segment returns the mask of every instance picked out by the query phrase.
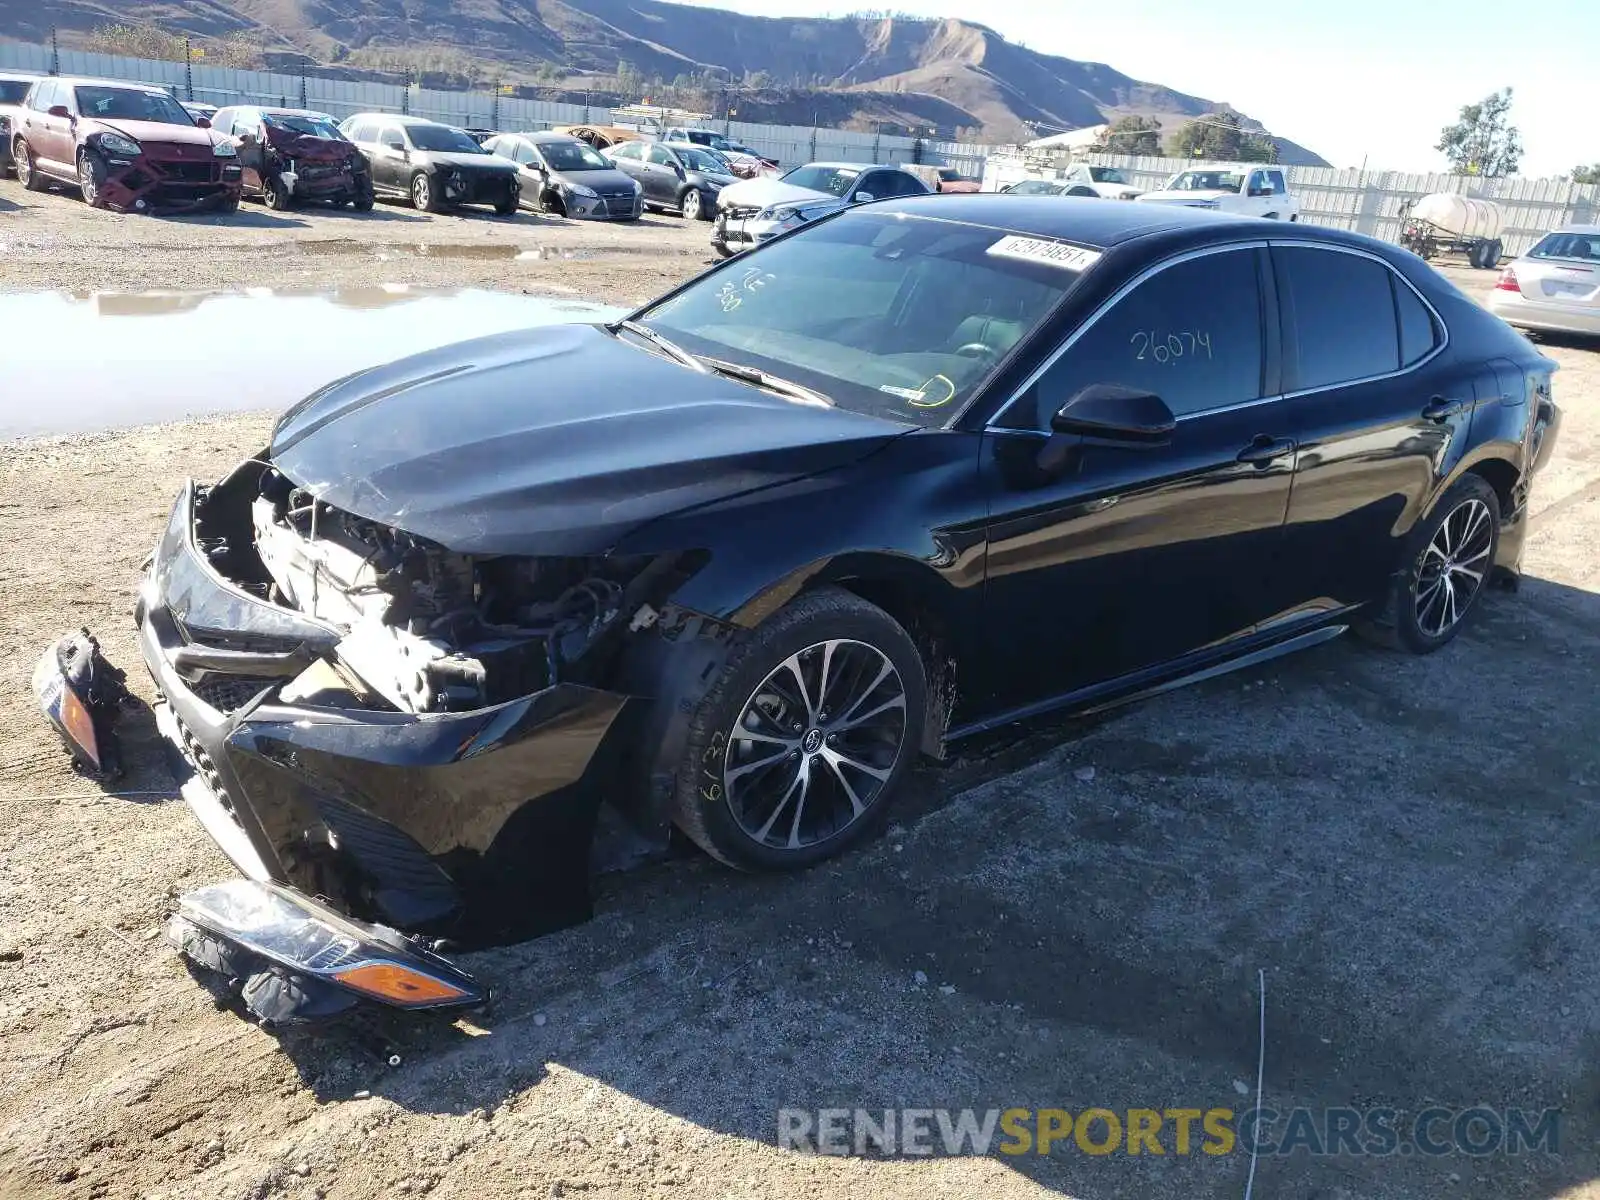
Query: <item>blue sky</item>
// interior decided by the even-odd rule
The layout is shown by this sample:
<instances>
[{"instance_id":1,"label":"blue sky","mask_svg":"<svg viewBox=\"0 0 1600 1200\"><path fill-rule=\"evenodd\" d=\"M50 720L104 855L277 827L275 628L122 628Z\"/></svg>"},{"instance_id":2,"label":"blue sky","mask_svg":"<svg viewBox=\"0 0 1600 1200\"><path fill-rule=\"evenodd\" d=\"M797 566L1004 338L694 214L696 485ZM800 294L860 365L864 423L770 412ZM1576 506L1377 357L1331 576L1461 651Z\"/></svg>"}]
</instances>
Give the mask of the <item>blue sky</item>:
<instances>
[{"instance_id":1,"label":"blue sky","mask_svg":"<svg viewBox=\"0 0 1600 1200\"><path fill-rule=\"evenodd\" d=\"M1600 0L1265 0L858 0L687 0L759 15L839 15L866 7L978 21L1036 50L1108 64L1129 75L1234 105L1274 131L1322 154L1336 166L1418 171L1443 170L1443 158L1433 149L1442 127L1456 117L1460 107L1506 85L1515 88L1513 120L1521 130L1526 151L1520 174L1564 175L1577 163L1600 161L1600 119L1594 97L1600 53Z\"/></svg>"}]
</instances>

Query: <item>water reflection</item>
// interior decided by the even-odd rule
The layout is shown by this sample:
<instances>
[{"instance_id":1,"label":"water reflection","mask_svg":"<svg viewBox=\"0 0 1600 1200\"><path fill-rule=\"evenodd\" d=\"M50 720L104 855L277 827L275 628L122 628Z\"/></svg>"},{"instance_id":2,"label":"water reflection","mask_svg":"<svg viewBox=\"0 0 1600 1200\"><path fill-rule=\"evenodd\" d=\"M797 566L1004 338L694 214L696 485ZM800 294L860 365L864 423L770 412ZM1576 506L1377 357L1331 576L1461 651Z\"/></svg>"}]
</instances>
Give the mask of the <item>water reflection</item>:
<instances>
[{"instance_id":1,"label":"water reflection","mask_svg":"<svg viewBox=\"0 0 1600 1200\"><path fill-rule=\"evenodd\" d=\"M470 337L547 324L616 319L623 310L576 301L478 290L379 285L336 289L255 288L233 293L167 291L132 294L0 293L0 318L6 386L0 390L0 438L93 430L150 423L218 412L284 408L325 382L363 368Z\"/></svg>"}]
</instances>

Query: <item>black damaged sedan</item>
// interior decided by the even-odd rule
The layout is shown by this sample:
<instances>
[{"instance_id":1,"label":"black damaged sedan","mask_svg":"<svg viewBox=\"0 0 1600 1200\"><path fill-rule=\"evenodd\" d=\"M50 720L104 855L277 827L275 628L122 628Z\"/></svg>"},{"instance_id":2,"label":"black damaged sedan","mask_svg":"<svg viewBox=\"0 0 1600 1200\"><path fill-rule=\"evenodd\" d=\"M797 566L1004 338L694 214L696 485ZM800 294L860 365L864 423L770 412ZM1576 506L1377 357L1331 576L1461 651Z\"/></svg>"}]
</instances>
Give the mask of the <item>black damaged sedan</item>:
<instances>
[{"instance_id":1,"label":"black damaged sedan","mask_svg":"<svg viewBox=\"0 0 1600 1200\"><path fill-rule=\"evenodd\" d=\"M185 799L247 879L185 896L173 930L188 954L243 980L253 1009L274 1019L334 1010L363 996L414 1007L469 1003L482 989L436 951L523 937L586 918L590 845L602 804L660 845L676 829L723 862L754 871L800 867L834 855L880 826L915 758L965 735L1050 709L1096 707L1312 645L1357 625L1418 654L1450 642L1494 579L1515 583L1531 481L1556 436L1550 362L1412 255L1352 234L1112 202L969 196L883 202L839 213L703 275L616 325L545 328L453 345L332 383L284 414L263 451L218 483L184 488L136 606L143 653L164 697L159 723L186 764Z\"/></svg>"}]
</instances>

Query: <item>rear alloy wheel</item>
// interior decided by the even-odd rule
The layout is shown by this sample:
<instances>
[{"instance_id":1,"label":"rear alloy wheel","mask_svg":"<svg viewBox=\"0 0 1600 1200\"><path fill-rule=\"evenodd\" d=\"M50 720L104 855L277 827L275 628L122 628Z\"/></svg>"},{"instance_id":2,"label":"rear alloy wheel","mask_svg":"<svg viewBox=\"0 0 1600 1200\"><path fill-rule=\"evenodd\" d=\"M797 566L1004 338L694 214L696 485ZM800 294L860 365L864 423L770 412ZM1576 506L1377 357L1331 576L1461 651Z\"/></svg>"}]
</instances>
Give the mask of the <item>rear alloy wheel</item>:
<instances>
[{"instance_id":1,"label":"rear alloy wheel","mask_svg":"<svg viewBox=\"0 0 1600 1200\"><path fill-rule=\"evenodd\" d=\"M1432 514L1415 529L1408 544L1406 565L1394 580L1384 613L1374 622L1357 629L1374 640L1419 654L1437 650L1455 637L1482 594L1494 568L1501 518L1500 504L1494 489L1480 476L1466 474L1437 503Z\"/></svg>"},{"instance_id":2,"label":"rear alloy wheel","mask_svg":"<svg viewBox=\"0 0 1600 1200\"><path fill-rule=\"evenodd\" d=\"M684 193L681 203L683 217L688 220L703 220L706 212L701 192L697 189L691 188Z\"/></svg>"},{"instance_id":3,"label":"rear alloy wheel","mask_svg":"<svg viewBox=\"0 0 1600 1200\"><path fill-rule=\"evenodd\" d=\"M77 171L80 189L83 199L90 207L99 208L105 206L102 192L106 176L105 166L96 155L87 150L80 150L77 161Z\"/></svg>"},{"instance_id":4,"label":"rear alloy wheel","mask_svg":"<svg viewBox=\"0 0 1600 1200\"><path fill-rule=\"evenodd\" d=\"M13 159L18 178L27 191L40 192L46 190L47 182L38 169L30 147L19 137L13 145Z\"/></svg>"},{"instance_id":5,"label":"rear alloy wheel","mask_svg":"<svg viewBox=\"0 0 1600 1200\"><path fill-rule=\"evenodd\" d=\"M730 659L695 714L677 784L677 823L694 841L723 862L745 870L779 870L805 866L832 856L869 834L883 820L896 789L915 759L926 717L926 685L922 661L909 635L882 610L842 590L827 588L805 593L756 629Z\"/></svg>"}]
</instances>

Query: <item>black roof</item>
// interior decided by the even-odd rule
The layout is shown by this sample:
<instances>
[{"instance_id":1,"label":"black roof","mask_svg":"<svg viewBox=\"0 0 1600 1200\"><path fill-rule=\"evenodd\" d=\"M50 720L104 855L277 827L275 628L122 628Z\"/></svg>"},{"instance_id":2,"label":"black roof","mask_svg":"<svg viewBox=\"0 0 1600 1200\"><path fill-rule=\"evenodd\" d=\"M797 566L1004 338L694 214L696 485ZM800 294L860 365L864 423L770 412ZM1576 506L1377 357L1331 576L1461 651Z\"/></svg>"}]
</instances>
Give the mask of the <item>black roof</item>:
<instances>
[{"instance_id":1,"label":"black roof","mask_svg":"<svg viewBox=\"0 0 1600 1200\"><path fill-rule=\"evenodd\" d=\"M1105 250L1133 240L1166 233L1175 241L1207 242L1266 236L1328 241L1373 248L1387 245L1340 230L1263 219L1239 217L1185 206L1107 199L984 193L976 194L932 195L880 201L870 205L873 211L890 211L947 219L1062 240Z\"/></svg>"}]
</instances>

